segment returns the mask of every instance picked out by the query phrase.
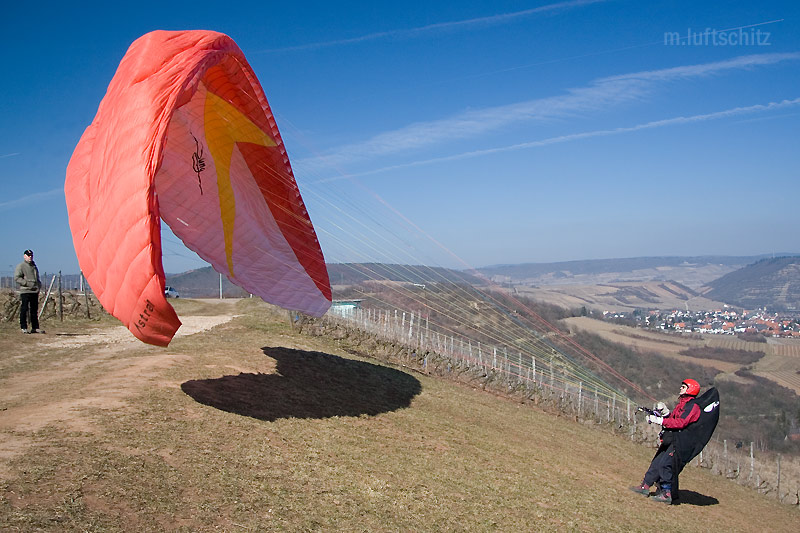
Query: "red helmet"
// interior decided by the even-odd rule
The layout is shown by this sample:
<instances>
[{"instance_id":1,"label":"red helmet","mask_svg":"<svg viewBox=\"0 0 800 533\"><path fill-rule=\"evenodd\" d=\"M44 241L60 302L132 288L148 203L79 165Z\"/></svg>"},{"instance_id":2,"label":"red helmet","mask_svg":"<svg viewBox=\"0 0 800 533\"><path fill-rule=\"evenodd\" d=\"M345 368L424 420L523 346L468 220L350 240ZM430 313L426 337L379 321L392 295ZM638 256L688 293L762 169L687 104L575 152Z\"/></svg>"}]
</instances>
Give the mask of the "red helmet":
<instances>
[{"instance_id":1,"label":"red helmet","mask_svg":"<svg viewBox=\"0 0 800 533\"><path fill-rule=\"evenodd\" d=\"M700 386L698 382L692 379L687 379L682 382L682 385L686 385L687 389L685 394L693 396L697 396L700 390Z\"/></svg>"}]
</instances>

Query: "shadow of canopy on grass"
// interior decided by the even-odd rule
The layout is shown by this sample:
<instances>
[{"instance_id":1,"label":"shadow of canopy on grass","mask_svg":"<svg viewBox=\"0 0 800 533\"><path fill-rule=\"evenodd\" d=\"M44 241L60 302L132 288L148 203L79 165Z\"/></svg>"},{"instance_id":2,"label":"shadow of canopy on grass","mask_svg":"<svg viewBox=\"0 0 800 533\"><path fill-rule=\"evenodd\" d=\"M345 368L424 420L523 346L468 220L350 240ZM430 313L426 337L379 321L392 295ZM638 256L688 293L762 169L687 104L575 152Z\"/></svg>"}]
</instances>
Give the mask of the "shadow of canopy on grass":
<instances>
[{"instance_id":1,"label":"shadow of canopy on grass","mask_svg":"<svg viewBox=\"0 0 800 533\"><path fill-rule=\"evenodd\" d=\"M224 411L268 421L284 418L324 418L336 416L375 415L407 407L415 396L421 392L421 384L416 378L398 370L370 363L352 360L325 353L298 350L281 347L263 347L263 353L277 361L277 374L260 374L244 373L211 379L187 381L181 385L183 391L198 402Z\"/></svg>"},{"instance_id":2,"label":"shadow of canopy on grass","mask_svg":"<svg viewBox=\"0 0 800 533\"><path fill-rule=\"evenodd\" d=\"M680 489L678 502L684 505L705 506L714 505L718 505L719 501L714 497L705 495L689 490Z\"/></svg>"}]
</instances>

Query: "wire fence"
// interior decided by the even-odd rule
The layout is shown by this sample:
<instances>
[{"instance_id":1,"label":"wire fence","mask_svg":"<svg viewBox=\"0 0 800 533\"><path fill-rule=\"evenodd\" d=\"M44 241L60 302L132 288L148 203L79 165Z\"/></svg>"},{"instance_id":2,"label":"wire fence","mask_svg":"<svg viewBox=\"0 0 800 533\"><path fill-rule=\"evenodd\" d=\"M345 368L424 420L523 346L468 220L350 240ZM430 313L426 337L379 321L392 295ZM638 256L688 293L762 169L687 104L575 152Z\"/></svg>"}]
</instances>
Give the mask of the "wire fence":
<instances>
[{"instance_id":1,"label":"wire fence","mask_svg":"<svg viewBox=\"0 0 800 533\"><path fill-rule=\"evenodd\" d=\"M40 320L57 319L63 321L65 317L72 317L91 318L105 312L81 274L75 275L63 275L59 272L55 274L44 274L41 278L43 285L39 293L39 312L38 316ZM19 317L19 301L14 288L4 288L0 288L9 296L3 299L0 317L3 321L11 321Z\"/></svg>"},{"instance_id":2,"label":"wire fence","mask_svg":"<svg viewBox=\"0 0 800 533\"><path fill-rule=\"evenodd\" d=\"M521 386L528 385L546 387L548 392L572 399L576 398L575 409L582 410L592 397L596 397L613 406L615 412L617 405L627 405L626 412L630 409L631 400L595 375L578 366L553 344L548 344L544 335L537 344L537 351L522 351L512 346L483 343L473 338L443 333L437 330L421 312L411 312L394 309L345 309L334 307L326 316L384 340L409 346L414 352L420 354L423 371L440 360L446 360L459 369L481 371L497 380Z\"/></svg>"}]
</instances>

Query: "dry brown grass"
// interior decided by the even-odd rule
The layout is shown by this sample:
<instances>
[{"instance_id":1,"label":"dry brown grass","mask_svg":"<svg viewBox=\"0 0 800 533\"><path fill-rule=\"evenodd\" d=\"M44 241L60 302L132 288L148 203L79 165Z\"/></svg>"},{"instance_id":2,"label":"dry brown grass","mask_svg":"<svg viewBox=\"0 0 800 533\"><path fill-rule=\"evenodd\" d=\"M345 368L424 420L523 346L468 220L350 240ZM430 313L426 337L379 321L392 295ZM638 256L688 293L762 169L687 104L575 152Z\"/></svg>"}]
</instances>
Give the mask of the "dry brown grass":
<instances>
[{"instance_id":1,"label":"dry brown grass","mask_svg":"<svg viewBox=\"0 0 800 533\"><path fill-rule=\"evenodd\" d=\"M652 503L626 489L643 475L652 452L599 429L542 412L530 405L349 354L330 339L296 336L282 318L255 301L217 302L176 302L180 314L244 315L198 334L176 338L167 350L134 343L98 344L51 346L63 330L52 324L46 336L23 336L5 323L0 332L0 529L8 531L246 531L251 530L464 531L648 531L679 523L701 524L727 531L796 531L797 510L695 468L688 469L681 479L687 503L674 508ZM110 323L84 325L110 329Z\"/></svg>"}]
</instances>

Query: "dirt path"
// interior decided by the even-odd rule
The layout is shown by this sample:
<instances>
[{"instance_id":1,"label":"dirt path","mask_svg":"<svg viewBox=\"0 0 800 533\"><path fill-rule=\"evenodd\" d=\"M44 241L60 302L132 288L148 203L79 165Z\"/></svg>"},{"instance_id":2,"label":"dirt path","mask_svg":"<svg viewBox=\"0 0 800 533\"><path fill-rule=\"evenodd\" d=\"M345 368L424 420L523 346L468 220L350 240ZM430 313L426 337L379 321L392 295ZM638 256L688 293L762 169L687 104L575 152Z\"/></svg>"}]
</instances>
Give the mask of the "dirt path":
<instances>
[{"instance_id":1,"label":"dirt path","mask_svg":"<svg viewBox=\"0 0 800 533\"><path fill-rule=\"evenodd\" d=\"M184 354L166 353L161 349L144 345L123 326L93 328L82 334L50 334L27 337L25 345L17 354L5 354L0 357L37 358L43 361L33 369L14 373L1 383L0 402L0 475L5 474L7 461L26 450L32 443L32 433L51 424L62 424L66 430L81 431L92 431L91 423L84 413L85 408L113 409L125 406L128 398L144 388L161 382L165 370L191 357ZM209 316L205 315L181 316L182 325L175 338L203 332L234 318L233 299L214 302L221 314ZM48 354L65 349L69 350L70 358L48 358ZM87 381L78 387L59 384L78 381L85 377Z\"/></svg>"}]
</instances>

